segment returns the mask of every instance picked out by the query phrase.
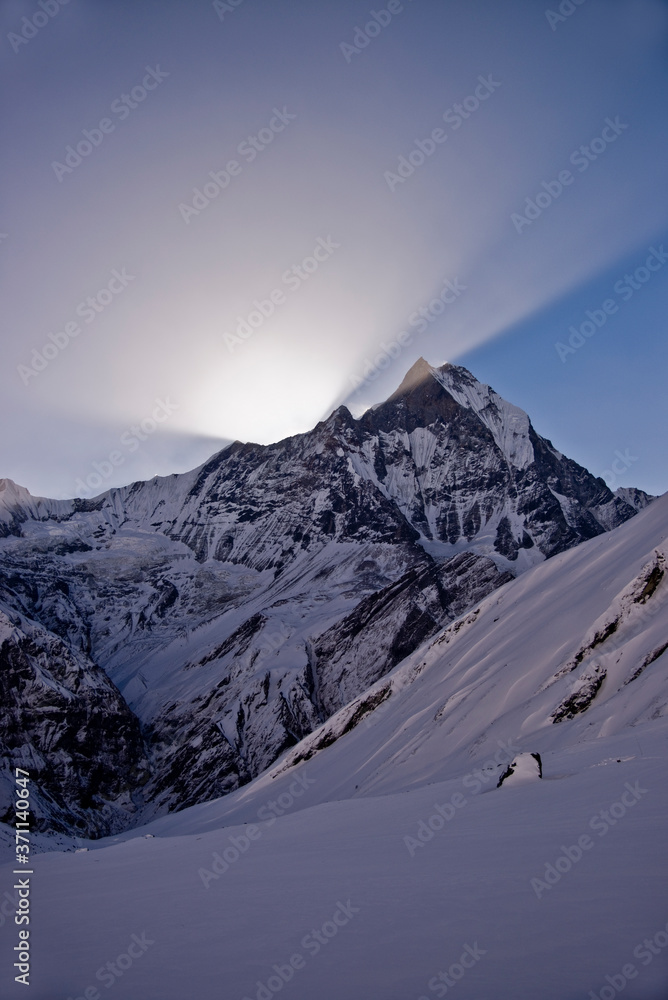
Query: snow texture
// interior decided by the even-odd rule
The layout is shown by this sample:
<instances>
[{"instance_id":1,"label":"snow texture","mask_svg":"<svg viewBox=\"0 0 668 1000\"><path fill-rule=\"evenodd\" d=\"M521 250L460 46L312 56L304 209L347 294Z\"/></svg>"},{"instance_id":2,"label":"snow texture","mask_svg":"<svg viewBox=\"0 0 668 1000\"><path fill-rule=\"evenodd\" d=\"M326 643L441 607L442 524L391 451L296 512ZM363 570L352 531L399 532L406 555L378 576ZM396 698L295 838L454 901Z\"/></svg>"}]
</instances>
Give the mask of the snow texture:
<instances>
[{"instance_id":1,"label":"snow texture","mask_svg":"<svg viewBox=\"0 0 668 1000\"><path fill-rule=\"evenodd\" d=\"M503 1000L539 996L545 1000L609 996L613 988L631 1000L663 1000L668 982L665 823L668 795L665 767L668 732L668 684L665 656L668 578L654 570L667 555L668 494L614 531L583 542L510 581L425 642L355 701L345 706L245 787L107 840L77 844L90 850L50 852L35 859L33 995L41 1000L82 996L87 988L112 986L117 1000L141 997L248 1000L280 994L297 1000L381 997L385 1000L445 996L444 985L462 1000ZM591 653L606 668L606 678L584 710L554 725L553 711L572 690L573 678ZM3 997L23 996L10 971L17 929L7 920L0 929ZM507 763L540 753L544 778L495 787ZM140 956L114 964L140 938ZM7 888L15 882L9 866L2 872ZM604 625L621 616L621 626L612 631Z\"/></svg>"}]
</instances>

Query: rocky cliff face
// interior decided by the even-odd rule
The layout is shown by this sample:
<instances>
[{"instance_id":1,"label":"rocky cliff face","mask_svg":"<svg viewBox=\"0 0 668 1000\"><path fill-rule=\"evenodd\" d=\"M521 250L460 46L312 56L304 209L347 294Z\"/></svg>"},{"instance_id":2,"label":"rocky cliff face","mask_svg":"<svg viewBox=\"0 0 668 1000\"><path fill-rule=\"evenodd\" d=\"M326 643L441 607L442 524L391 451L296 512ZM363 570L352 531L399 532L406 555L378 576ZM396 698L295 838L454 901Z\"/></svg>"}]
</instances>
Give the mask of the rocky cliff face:
<instances>
[{"instance_id":1,"label":"rocky cliff face","mask_svg":"<svg viewBox=\"0 0 668 1000\"><path fill-rule=\"evenodd\" d=\"M39 830L51 829L94 837L108 831L125 829L135 818L139 792L150 772L139 723L104 672L83 653L71 650L59 637L20 615L0 613L0 727L6 769L0 783L0 821L14 822L13 767L23 767L36 779L31 788L31 807Z\"/></svg>"},{"instance_id":2,"label":"rocky cliff face","mask_svg":"<svg viewBox=\"0 0 668 1000\"><path fill-rule=\"evenodd\" d=\"M534 432L528 416L456 366L433 369L420 359L391 398L355 420L344 406L309 432L269 446L234 443L195 471L112 490L92 500L54 501L36 498L5 479L0 488L0 605L10 629L3 650L3 683L16 693L12 714L3 718L0 736L12 762L20 746L33 755L44 797L43 819L100 833L141 816L206 800L244 783L392 667L444 624L523 569L631 518L650 498L638 490L616 494ZM57 742L50 741L46 719L33 709L49 689L48 700L58 688ZM66 672L44 687L39 678L39 656L29 644L30 629L37 630L51 670ZM99 792L90 785L91 760L99 763Z\"/></svg>"}]
</instances>

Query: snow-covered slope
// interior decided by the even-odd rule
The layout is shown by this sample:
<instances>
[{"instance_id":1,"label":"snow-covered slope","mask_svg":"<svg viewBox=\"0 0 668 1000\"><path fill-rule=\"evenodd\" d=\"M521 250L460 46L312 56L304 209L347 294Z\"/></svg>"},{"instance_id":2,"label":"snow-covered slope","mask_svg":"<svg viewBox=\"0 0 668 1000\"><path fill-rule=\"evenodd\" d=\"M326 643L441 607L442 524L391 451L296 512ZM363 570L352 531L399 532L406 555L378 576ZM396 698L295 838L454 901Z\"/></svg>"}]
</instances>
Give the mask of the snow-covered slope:
<instances>
[{"instance_id":1,"label":"snow-covered slope","mask_svg":"<svg viewBox=\"0 0 668 1000\"><path fill-rule=\"evenodd\" d=\"M236 442L192 472L112 490L92 500L53 501L34 497L4 479L0 493L0 608L11 621L31 622L101 669L111 681L107 712L114 718L118 692L142 729L137 754L150 760L150 771L131 790L132 808L145 817L204 800L241 786L390 670L444 624L515 575L632 517L647 498L638 490L629 504L535 433L527 417L459 367L433 369L421 359L390 398L355 421L343 406L310 432L266 447ZM45 791L55 794L55 759L69 768L78 787L85 787L85 761L70 752L77 736L63 718L54 741L33 713L19 718L0 732L8 757L24 746L45 762L39 773ZM63 815L45 807L41 823L68 830ZM128 812L126 788L110 805L116 821ZM8 647L0 643L0 662L11 687L13 667ZM97 809L88 829L101 821Z\"/></svg>"},{"instance_id":2,"label":"snow-covered slope","mask_svg":"<svg viewBox=\"0 0 668 1000\"><path fill-rule=\"evenodd\" d=\"M445 366L440 369L434 369L434 376L455 400L463 406L475 412L491 433L497 446L509 463L519 469L525 469L533 462L535 457L531 441L530 424L529 418L523 410L504 400L488 386L480 383L464 368L452 366ZM563 457L555 452L558 457Z\"/></svg>"},{"instance_id":3,"label":"snow-covered slope","mask_svg":"<svg viewBox=\"0 0 668 1000\"><path fill-rule=\"evenodd\" d=\"M400 665L319 727L245 788L229 796L156 821L148 829L155 833L200 832L213 824L253 821L258 804L288 788L302 766L315 781L307 804L354 796L402 792L467 772L477 761L492 758L501 744L514 747L504 763L509 764L515 751L540 752L547 775L546 755L619 733L668 716L668 493L616 531L587 542L540 565L497 590L406 658ZM603 681L576 705L573 699L596 673Z\"/></svg>"},{"instance_id":4,"label":"snow-covered slope","mask_svg":"<svg viewBox=\"0 0 668 1000\"><path fill-rule=\"evenodd\" d=\"M40 998L84 996L86 988L114 988L114 998L270 1000L273 996L400 1000L452 995L468 1000L573 1000L590 997L664 1000L668 983L668 926L665 836L668 721L668 573L668 494L619 528L554 557L500 588L426 642L355 701L340 710L251 783L229 795L159 819L137 832L90 844L89 852L40 855L35 866L33 995ZM543 779L496 785L506 765L521 753L540 753ZM21 996L10 971L15 928L0 928L3 996Z\"/></svg>"}]
</instances>

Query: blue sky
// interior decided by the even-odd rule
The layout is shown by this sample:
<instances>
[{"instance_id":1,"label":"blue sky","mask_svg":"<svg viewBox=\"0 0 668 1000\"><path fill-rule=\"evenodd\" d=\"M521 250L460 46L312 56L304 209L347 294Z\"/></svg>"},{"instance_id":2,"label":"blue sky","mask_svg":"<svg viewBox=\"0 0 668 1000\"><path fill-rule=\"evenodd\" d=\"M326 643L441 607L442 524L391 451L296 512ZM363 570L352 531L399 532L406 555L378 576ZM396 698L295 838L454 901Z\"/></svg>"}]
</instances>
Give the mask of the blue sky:
<instances>
[{"instance_id":1,"label":"blue sky","mask_svg":"<svg viewBox=\"0 0 668 1000\"><path fill-rule=\"evenodd\" d=\"M408 0L383 3L242 0L234 5L146 0L33 4L8 0L0 11L0 67L4 94L4 196L0 210L3 298L0 476L9 476L40 495L69 496L194 467L229 439L271 441L309 428L343 400L356 412L391 393L415 358L460 363L529 413L539 433L612 484L667 490L665 372L668 209L665 182L668 153L668 5L662 0L593 0L544 6L528 0ZM589 313L605 322L576 335ZM386 344L393 357L383 370L374 367Z\"/></svg>"}]
</instances>

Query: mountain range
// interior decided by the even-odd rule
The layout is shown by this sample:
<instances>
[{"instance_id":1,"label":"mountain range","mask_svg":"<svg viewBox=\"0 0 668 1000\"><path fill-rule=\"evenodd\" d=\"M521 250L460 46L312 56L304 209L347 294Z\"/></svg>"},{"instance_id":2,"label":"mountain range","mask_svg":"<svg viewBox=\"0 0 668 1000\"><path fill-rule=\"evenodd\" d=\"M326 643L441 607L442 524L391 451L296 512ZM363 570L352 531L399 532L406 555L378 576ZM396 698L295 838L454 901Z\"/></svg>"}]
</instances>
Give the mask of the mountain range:
<instances>
[{"instance_id":1,"label":"mountain range","mask_svg":"<svg viewBox=\"0 0 668 1000\"><path fill-rule=\"evenodd\" d=\"M117 834L96 839L32 833L30 936L32 963L30 984L37 999L97 997L113 986L116 1000L182 1000L194 990L205 1000L270 1000L278 994L293 998L413 1000L454 995L463 1000L610 998L620 992L627 1000L665 1000L668 977L665 824L668 802L665 761L668 735L667 615L668 499L665 494L615 528L543 559L440 626L407 656L240 788L161 815ZM13 829L0 824L4 890L0 902L0 994L14 997L17 936L12 915L19 905ZM84 671L79 689L94 685L95 677ZM19 760L37 751L16 749Z\"/></svg>"},{"instance_id":2,"label":"mountain range","mask_svg":"<svg viewBox=\"0 0 668 1000\"><path fill-rule=\"evenodd\" d=\"M420 358L390 397L355 419L344 405L310 431L267 446L234 442L194 471L112 489L92 499L54 500L35 497L9 480L0 480L0 741L5 759L35 774L34 809L39 829L96 838L116 834L160 816L234 792L290 753L302 756L335 741L371 715L392 693L382 679L449 624L456 630L480 601L524 572L630 520L653 500L640 490L611 490L535 431L528 416L457 365L433 368ZM603 680L590 670L580 687L554 707L566 719L588 707ZM0 820L8 822L12 808L11 775L5 770L0 785ZM343 711L344 725L327 728Z\"/></svg>"}]
</instances>

